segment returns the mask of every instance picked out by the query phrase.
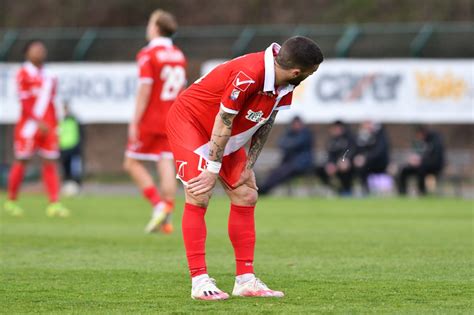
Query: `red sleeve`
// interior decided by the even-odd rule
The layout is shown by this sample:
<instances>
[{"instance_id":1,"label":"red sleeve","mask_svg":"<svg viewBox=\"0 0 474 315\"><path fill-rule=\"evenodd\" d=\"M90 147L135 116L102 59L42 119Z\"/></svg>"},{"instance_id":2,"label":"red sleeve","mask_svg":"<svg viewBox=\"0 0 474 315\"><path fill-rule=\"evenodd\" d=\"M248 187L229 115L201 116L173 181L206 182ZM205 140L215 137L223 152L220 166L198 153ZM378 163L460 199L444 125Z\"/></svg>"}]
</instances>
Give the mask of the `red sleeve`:
<instances>
[{"instance_id":1,"label":"red sleeve","mask_svg":"<svg viewBox=\"0 0 474 315\"><path fill-rule=\"evenodd\" d=\"M237 114L245 104L246 101L250 96L258 91L255 75L248 72L241 71L237 71L235 75L231 75L230 79L225 89L221 99L221 109L229 113L233 114Z\"/></svg>"},{"instance_id":2,"label":"red sleeve","mask_svg":"<svg viewBox=\"0 0 474 315\"><path fill-rule=\"evenodd\" d=\"M16 80L19 99L20 103L22 107L22 115L31 118L35 118L33 114L33 106L29 101L33 96L31 91L27 72L22 69L17 73Z\"/></svg>"},{"instance_id":3,"label":"red sleeve","mask_svg":"<svg viewBox=\"0 0 474 315\"><path fill-rule=\"evenodd\" d=\"M18 93L20 101L22 101L30 97L31 97L31 93L29 89L28 81L28 77L25 71L24 70L20 70L17 74L16 78Z\"/></svg>"},{"instance_id":4,"label":"red sleeve","mask_svg":"<svg viewBox=\"0 0 474 315\"><path fill-rule=\"evenodd\" d=\"M293 92L291 92L282 97L282 98L279 103L276 107L275 110L283 110L290 109L292 101Z\"/></svg>"},{"instance_id":5,"label":"red sleeve","mask_svg":"<svg viewBox=\"0 0 474 315\"><path fill-rule=\"evenodd\" d=\"M137 56L137 61L139 69L139 81L142 83L146 83L150 84L153 83L153 70L151 57L148 54L142 53Z\"/></svg>"}]
</instances>

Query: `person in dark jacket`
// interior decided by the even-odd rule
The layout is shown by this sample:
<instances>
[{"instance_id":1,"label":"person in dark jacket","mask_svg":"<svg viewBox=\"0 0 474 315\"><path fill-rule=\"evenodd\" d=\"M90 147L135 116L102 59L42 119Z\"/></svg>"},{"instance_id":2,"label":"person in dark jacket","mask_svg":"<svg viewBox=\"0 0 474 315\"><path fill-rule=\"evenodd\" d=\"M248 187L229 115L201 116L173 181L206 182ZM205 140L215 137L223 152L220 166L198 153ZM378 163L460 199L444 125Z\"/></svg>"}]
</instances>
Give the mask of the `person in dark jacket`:
<instances>
[{"instance_id":1,"label":"person in dark jacket","mask_svg":"<svg viewBox=\"0 0 474 315\"><path fill-rule=\"evenodd\" d=\"M352 160L356 152L356 147L354 138L348 126L341 121L336 121L329 127L329 139L326 146L327 148L327 160L325 164L316 168L316 172L324 184L338 191L339 194L345 196L352 194L353 172ZM334 184L334 179L338 179L338 184Z\"/></svg>"},{"instance_id":2,"label":"person in dark jacket","mask_svg":"<svg viewBox=\"0 0 474 315\"><path fill-rule=\"evenodd\" d=\"M386 170L389 163L389 142L383 126L372 121L366 121L361 123L356 140L357 149L353 161L355 173L359 179L364 193L369 193L368 178L371 174L376 174L385 173Z\"/></svg>"},{"instance_id":3,"label":"person in dark jacket","mask_svg":"<svg viewBox=\"0 0 474 315\"><path fill-rule=\"evenodd\" d=\"M313 155L312 151L313 147L313 138L311 130L307 127L305 125L300 117L295 117L291 123L289 128L283 136L279 139L278 144L279 148L282 150L283 156L282 160L279 166L273 170L263 183L259 185L259 194L263 195L268 193L275 187L295 177L313 169Z\"/></svg>"},{"instance_id":4,"label":"person in dark jacket","mask_svg":"<svg viewBox=\"0 0 474 315\"><path fill-rule=\"evenodd\" d=\"M71 112L69 105L66 101L64 107L64 117L59 126L59 143L63 170L64 182L63 192L69 195L73 195L78 192L82 183L83 169L82 149L83 145L84 134L82 126L75 116Z\"/></svg>"},{"instance_id":5,"label":"person in dark jacket","mask_svg":"<svg viewBox=\"0 0 474 315\"><path fill-rule=\"evenodd\" d=\"M407 181L410 176L416 176L418 189L421 195L426 195L426 191L425 180L427 175L433 175L437 177L440 175L444 166L445 158L445 151L442 139L439 133L422 126L416 127L415 139L413 143L413 151L409 157L406 165L401 168L398 178L398 190L401 195L405 195L407 192Z\"/></svg>"}]
</instances>

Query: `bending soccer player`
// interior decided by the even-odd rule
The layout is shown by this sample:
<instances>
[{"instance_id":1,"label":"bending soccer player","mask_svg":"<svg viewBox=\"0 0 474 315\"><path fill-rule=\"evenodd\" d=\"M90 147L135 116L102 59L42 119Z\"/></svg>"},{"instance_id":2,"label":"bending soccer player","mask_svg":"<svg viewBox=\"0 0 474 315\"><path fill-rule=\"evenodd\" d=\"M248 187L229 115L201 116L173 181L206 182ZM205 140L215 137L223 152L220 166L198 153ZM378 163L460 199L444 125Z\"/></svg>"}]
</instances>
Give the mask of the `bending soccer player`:
<instances>
[{"instance_id":1,"label":"bending soccer player","mask_svg":"<svg viewBox=\"0 0 474 315\"><path fill-rule=\"evenodd\" d=\"M59 201L59 191L60 187L57 169L57 161L59 154L57 131L57 119L54 104L54 99L56 92L57 80L45 69L44 65L47 55L47 50L44 44L37 39L28 43L24 49L26 61L17 74L17 84L21 107L21 113L14 132L14 147L15 161L10 171L8 181L8 199L4 206L5 210L13 216L21 216L25 212L17 203L17 198L24 176L26 167L29 161L37 151L42 160L42 178L48 195L49 203L46 212L48 216L66 217L71 213Z\"/></svg>"},{"instance_id":2,"label":"bending soccer player","mask_svg":"<svg viewBox=\"0 0 474 315\"><path fill-rule=\"evenodd\" d=\"M168 114L167 129L171 147L176 161L177 175L184 184L186 201L182 222L182 229L187 258L192 281L191 298L203 300L226 300L230 295L217 288L215 281L208 276L206 267L205 252L206 233L205 214L216 180L220 180L231 202L228 229L236 260L236 279L232 295L237 296L272 297L283 297L283 292L271 290L254 275L253 263L254 259L255 235L254 212L258 196L253 168L271 129L278 111L290 107L293 89L305 79L316 71L323 60L323 55L316 43L306 37L293 37L284 42L281 47L274 43L264 51L246 55L222 64L194 83L180 95ZM251 140L248 154L245 150L244 145Z\"/></svg>"},{"instance_id":3,"label":"bending soccer player","mask_svg":"<svg viewBox=\"0 0 474 315\"><path fill-rule=\"evenodd\" d=\"M176 181L173 157L166 134L165 125L168 111L177 96L183 89L186 83L186 60L180 49L173 45L171 38L177 28L176 19L169 13L161 10L157 10L152 13L147 26L147 37L149 44L138 53L137 60L139 71L139 86L134 116L129 126L129 138L124 165L125 170L129 173L153 208L152 217L145 229L147 233L159 231L170 234L173 230L170 216L173 209L177 185ZM155 162L161 186L161 196L155 185L152 177L141 161L151 161Z\"/></svg>"}]
</instances>

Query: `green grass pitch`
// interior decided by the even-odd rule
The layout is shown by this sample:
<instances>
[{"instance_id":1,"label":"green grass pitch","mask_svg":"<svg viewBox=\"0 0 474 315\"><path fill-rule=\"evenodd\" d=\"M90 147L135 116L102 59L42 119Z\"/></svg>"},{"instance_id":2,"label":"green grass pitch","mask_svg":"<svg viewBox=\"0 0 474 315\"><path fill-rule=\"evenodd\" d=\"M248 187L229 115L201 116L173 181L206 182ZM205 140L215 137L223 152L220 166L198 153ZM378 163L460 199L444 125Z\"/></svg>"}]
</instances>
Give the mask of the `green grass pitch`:
<instances>
[{"instance_id":1,"label":"green grass pitch","mask_svg":"<svg viewBox=\"0 0 474 315\"><path fill-rule=\"evenodd\" d=\"M8 314L37 312L46 313L187 313L191 312L220 313L408 313L412 314L429 313L473 313L473 202L452 199L388 199L338 200L271 198L262 199L256 209L257 232L256 269L258 276L273 288L284 290L287 296L282 299L233 298L222 302L199 302L190 300L190 285L179 226L183 201L178 201L175 222L179 229L172 235L144 235L143 229L150 213L147 204L138 197L82 197L64 201L73 211L73 216L67 220L47 218L44 214L45 197L27 195L19 202L27 211L26 216L19 219L1 215L1 260L0 311ZM217 280L220 288L229 292L232 288L234 267L232 248L227 236L228 201L217 196L212 201L207 216L208 228L207 257L209 273Z\"/></svg>"}]
</instances>

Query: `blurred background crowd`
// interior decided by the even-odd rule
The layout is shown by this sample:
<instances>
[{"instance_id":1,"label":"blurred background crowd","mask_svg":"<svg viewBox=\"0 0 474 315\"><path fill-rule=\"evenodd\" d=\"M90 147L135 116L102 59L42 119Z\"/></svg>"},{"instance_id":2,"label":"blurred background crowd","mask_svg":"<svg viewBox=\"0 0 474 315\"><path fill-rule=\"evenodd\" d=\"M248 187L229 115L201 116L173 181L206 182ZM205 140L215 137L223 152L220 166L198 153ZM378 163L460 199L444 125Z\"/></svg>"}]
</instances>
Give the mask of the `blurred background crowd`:
<instances>
[{"instance_id":1,"label":"blurred background crowd","mask_svg":"<svg viewBox=\"0 0 474 315\"><path fill-rule=\"evenodd\" d=\"M333 196L394 195L423 195L430 193L473 197L474 160L473 155L474 115L473 111L474 1L470 0L397 0L297 0L292 2L263 0L224 1L210 0L140 0L80 1L64 0L0 0L0 186L4 187L8 170L13 158L12 149L13 127L18 108L12 80L14 72L23 59L22 48L31 39L43 40L48 48L50 67L59 74L60 91L57 104L61 106L62 119L60 137L65 185L64 190L72 194L105 183L119 186L128 182L121 168L136 85L135 55L145 43L145 24L151 11L161 7L177 16L180 26L174 40L189 60L188 82L192 82L218 62L246 53L265 49L270 44L298 34L313 38L321 47L327 59L313 80L301 88L295 97L294 108L280 117L256 166L257 176L261 193L303 194ZM39 174L34 165L27 175L33 182Z\"/></svg>"}]
</instances>

